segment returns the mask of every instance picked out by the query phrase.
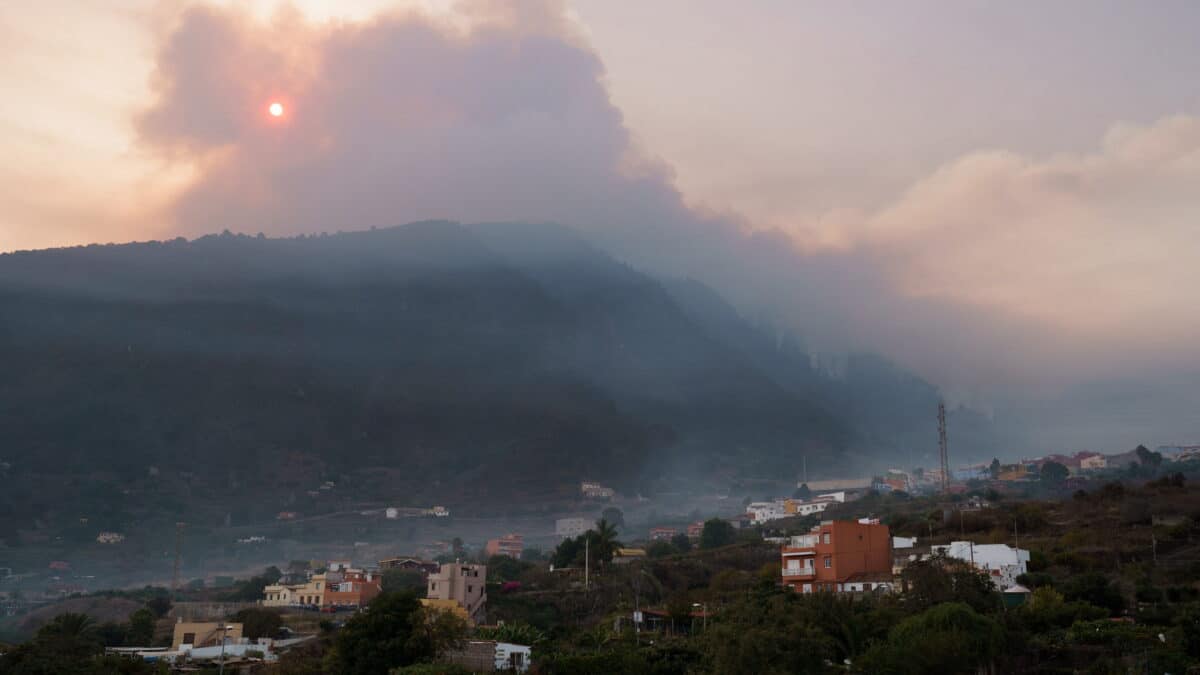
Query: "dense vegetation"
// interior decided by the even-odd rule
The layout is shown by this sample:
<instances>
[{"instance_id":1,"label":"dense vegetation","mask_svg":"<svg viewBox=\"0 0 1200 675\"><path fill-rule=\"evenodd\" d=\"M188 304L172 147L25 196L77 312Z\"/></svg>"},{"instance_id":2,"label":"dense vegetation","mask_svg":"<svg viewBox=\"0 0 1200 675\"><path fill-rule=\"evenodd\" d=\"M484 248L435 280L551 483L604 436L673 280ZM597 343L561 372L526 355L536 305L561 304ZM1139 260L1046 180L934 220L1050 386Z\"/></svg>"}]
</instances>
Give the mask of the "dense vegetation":
<instances>
[{"instance_id":1,"label":"dense vegetation","mask_svg":"<svg viewBox=\"0 0 1200 675\"><path fill-rule=\"evenodd\" d=\"M812 465L859 446L882 452L914 434L926 438L937 390L873 356L852 357L837 378L813 368L799 344L748 322L698 283L662 282L627 268L559 228L421 223L387 230L282 240L226 235L158 243L86 247L0 256L0 434L5 440L0 495L0 538L12 545L35 518L84 541L99 529L123 530L149 512L184 521L201 496L233 505L232 517L241 522L267 519L320 481L362 474L358 494L415 504L464 503L520 497L523 502L569 493L580 477L602 480L629 494L654 492L654 476L741 474L773 477L794 474L801 451ZM387 468L401 469L377 486L366 477ZM960 434L974 428L968 411L961 411Z\"/></svg>"}]
</instances>

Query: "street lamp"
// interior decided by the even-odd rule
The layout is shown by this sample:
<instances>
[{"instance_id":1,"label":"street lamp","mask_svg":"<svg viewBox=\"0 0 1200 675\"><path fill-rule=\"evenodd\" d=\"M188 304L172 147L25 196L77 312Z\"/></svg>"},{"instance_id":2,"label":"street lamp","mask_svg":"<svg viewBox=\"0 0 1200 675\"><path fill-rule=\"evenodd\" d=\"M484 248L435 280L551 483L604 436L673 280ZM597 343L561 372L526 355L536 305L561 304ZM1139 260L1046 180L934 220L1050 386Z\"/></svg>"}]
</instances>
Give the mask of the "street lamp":
<instances>
[{"instance_id":1,"label":"street lamp","mask_svg":"<svg viewBox=\"0 0 1200 675\"><path fill-rule=\"evenodd\" d=\"M707 612L705 603L693 603L693 608L700 608L702 613L702 630L706 632L707 622Z\"/></svg>"},{"instance_id":2,"label":"street lamp","mask_svg":"<svg viewBox=\"0 0 1200 675\"><path fill-rule=\"evenodd\" d=\"M235 626L223 624L222 627L222 636L219 669L219 675L223 675L224 667L226 637L228 631L234 628Z\"/></svg>"}]
</instances>

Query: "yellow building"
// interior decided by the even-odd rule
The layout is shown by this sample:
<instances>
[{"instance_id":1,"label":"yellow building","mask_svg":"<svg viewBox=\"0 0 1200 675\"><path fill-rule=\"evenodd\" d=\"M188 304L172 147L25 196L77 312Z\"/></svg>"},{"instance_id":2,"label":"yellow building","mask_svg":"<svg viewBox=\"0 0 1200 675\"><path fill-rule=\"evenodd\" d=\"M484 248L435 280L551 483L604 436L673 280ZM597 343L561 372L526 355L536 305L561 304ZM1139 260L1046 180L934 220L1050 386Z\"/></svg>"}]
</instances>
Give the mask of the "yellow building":
<instances>
[{"instance_id":1,"label":"yellow building","mask_svg":"<svg viewBox=\"0 0 1200 675\"><path fill-rule=\"evenodd\" d=\"M314 574L306 584L278 584L266 586L263 591L264 595L262 605L270 607L308 606L323 607L327 584L326 574Z\"/></svg>"},{"instance_id":2,"label":"yellow building","mask_svg":"<svg viewBox=\"0 0 1200 675\"><path fill-rule=\"evenodd\" d=\"M466 609L457 601L452 599L437 599L423 598L419 601L427 610L447 612L457 615L467 621L469 625L475 625Z\"/></svg>"},{"instance_id":3,"label":"yellow building","mask_svg":"<svg viewBox=\"0 0 1200 675\"><path fill-rule=\"evenodd\" d=\"M201 622L179 622L174 625L172 644L172 651L178 651L183 644L188 644L195 648L214 646L220 646L224 635L229 643L236 643L241 639L243 628L242 623ZM223 631L222 626L229 626L227 630Z\"/></svg>"}]
</instances>

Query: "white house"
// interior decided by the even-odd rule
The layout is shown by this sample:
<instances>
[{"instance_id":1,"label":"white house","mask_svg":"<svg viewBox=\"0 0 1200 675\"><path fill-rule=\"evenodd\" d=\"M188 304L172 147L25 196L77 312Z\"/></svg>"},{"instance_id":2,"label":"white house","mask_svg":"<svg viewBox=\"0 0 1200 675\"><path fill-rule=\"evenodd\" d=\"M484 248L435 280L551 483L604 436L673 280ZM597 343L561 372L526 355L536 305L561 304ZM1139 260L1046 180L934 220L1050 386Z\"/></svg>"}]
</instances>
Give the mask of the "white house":
<instances>
[{"instance_id":1,"label":"white house","mask_svg":"<svg viewBox=\"0 0 1200 675\"><path fill-rule=\"evenodd\" d=\"M495 670L502 672L512 672L523 673L528 671L531 661L531 647L512 643L497 642L495 649Z\"/></svg>"},{"instance_id":2,"label":"white house","mask_svg":"<svg viewBox=\"0 0 1200 675\"><path fill-rule=\"evenodd\" d=\"M814 500L809 502L801 501L793 501L791 507L795 515L805 516L817 513L823 512L828 506L834 502L831 500L818 501Z\"/></svg>"},{"instance_id":3,"label":"white house","mask_svg":"<svg viewBox=\"0 0 1200 675\"><path fill-rule=\"evenodd\" d=\"M1027 572L1027 564L1031 556L1028 550L1014 548L1004 544L975 544L969 541L954 541L947 545L932 546L932 554L942 553L949 557L969 562L978 569L987 573L996 587L1002 589L1017 585L1016 577Z\"/></svg>"},{"instance_id":4,"label":"white house","mask_svg":"<svg viewBox=\"0 0 1200 675\"><path fill-rule=\"evenodd\" d=\"M755 523L760 523L783 518L788 515L785 502L781 500L770 502L753 502L746 506L746 513L749 514Z\"/></svg>"},{"instance_id":5,"label":"white house","mask_svg":"<svg viewBox=\"0 0 1200 675\"><path fill-rule=\"evenodd\" d=\"M385 509L385 519L399 519L399 509L395 507L389 507Z\"/></svg>"},{"instance_id":6,"label":"white house","mask_svg":"<svg viewBox=\"0 0 1200 675\"><path fill-rule=\"evenodd\" d=\"M565 538L573 538L582 534L588 530L588 521L584 518L562 518L555 521L555 535Z\"/></svg>"}]
</instances>

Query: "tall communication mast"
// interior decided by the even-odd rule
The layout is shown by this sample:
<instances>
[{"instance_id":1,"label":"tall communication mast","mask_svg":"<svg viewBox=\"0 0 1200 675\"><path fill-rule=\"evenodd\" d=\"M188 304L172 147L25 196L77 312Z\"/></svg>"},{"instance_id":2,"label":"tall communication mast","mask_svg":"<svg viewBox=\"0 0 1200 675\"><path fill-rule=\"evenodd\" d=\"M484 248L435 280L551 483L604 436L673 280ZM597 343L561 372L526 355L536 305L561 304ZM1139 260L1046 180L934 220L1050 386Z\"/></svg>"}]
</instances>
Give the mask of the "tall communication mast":
<instances>
[{"instance_id":1,"label":"tall communication mast","mask_svg":"<svg viewBox=\"0 0 1200 675\"><path fill-rule=\"evenodd\" d=\"M939 448L941 471L941 487L943 492L948 491L950 475L948 457L948 448L946 427L945 408L944 402L939 401L938 408L938 426Z\"/></svg>"},{"instance_id":2,"label":"tall communication mast","mask_svg":"<svg viewBox=\"0 0 1200 675\"><path fill-rule=\"evenodd\" d=\"M175 545L175 551L173 568L172 591L172 599L176 598L179 592L180 574L181 551L182 535L185 522L176 522Z\"/></svg>"}]
</instances>

